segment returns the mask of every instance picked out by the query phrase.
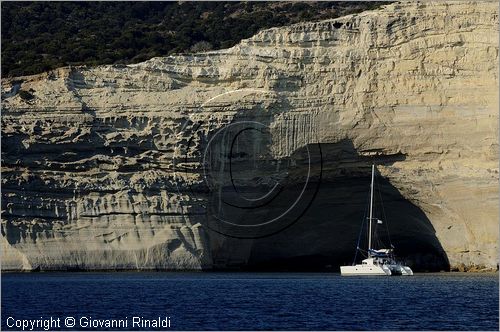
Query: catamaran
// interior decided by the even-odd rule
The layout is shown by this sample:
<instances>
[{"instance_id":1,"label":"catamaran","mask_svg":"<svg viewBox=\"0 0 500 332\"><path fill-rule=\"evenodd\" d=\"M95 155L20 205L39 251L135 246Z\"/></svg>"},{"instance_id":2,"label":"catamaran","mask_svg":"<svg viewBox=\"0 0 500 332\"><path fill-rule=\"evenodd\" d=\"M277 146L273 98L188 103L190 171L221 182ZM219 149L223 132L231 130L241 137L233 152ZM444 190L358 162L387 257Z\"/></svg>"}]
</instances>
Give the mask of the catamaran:
<instances>
[{"instance_id":1,"label":"catamaran","mask_svg":"<svg viewBox=\"0 0 500 332\"><path fill-rule=\"evenodd\" d=\"M340 266L341 275L379 275L383 276L400 275L404 275L406 276L413 275L411 268L396 261L392 244L390 249L374 249L372 246L372 229L373 223L382 224L382 220L373 217L374 189L375 165L372 165L372 171L371 178L369 211L368 224L368 247L366 253L368 257L362 260L361 264L357 264L355 262L358 251L362 251L359 247L359 240L353 265L348 266Z\"/></svg>"}]
</instances>

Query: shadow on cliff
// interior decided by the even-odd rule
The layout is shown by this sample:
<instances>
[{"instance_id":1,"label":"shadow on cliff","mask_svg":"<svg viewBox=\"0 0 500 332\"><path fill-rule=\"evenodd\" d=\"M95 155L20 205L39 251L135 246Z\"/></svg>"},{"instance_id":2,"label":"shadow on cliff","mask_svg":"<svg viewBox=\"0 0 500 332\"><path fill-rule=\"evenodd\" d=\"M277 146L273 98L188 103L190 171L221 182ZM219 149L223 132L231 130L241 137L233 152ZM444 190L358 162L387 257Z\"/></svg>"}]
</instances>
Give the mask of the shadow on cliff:
<instances>
[{"instance_id":1,"label":"shadow on cliff","mask_svg":"<svg viewBox=\"0 0 500 332\"><path fill-rule=\"evenodd\" d=\"M374 151L374 157L360 156L349 139L332 144L311 144L296 150L290 158L285 158L290 168L285 178L280 179L280 189L272 204L239 210L228 206L219 197L217 202L210 202L230 220L237 220L243 224L256 222L287 208L300 194L304 183L308 181L310 187L297 210L282 217L278 228L274 232L249 238L222 235L211 228L210 235L215 268L225 269L230 268L265 271L338 271L340 265L352 264L358 239L362 230L360 247L366 249L366 222L362 227L365 216L370 183L371 164L390 166L395 162L405 160L404 154L387 155ZM432 271L449 270L448 258L435 234L435 230L423 211L409 201L385 178L378 176L375 208L375 216L385 221L378 232L379 249L394 244L396 254L416 271ZM244 192L246 196L259 197L266 193L265 189L251 183L256 177L250 176L248 143L253 139L248 136L246 147L232 167L232 176L242 175L238 184L240 193L235 192L234 183L223 186L222 192L227 192L229 196L235 196ZM258 178L264 177L269 174L264 167L256 167ZM308 160L312 160L313 177L308 166ZM260 147L267 142L261 141L253 144ZM269 163L275 164L268 158L263 158ZM238 162L244 165L238 168ZM358 263L362 257L358 254Z\"/></svg>"},{"instance_id":2,"label":"shadow on cliff","mask_svg":"<svg viewBox=\"0 0 500 332\"><path fill-rule=\"evenodd\" d=\"M269 238L255 240L252 245L251 255L248 261L248 269L315 270L338 270L339 266L353 263L358 238L360 238L360 248L367 248L366 224L362 222L366 217L370 178L370 167L372 162L379 165L390 165L396 156L389 158L364 158L357 156L357 161L336 164L335 168L325 167L318 193L309 209L295 225ZM378 190L375 195L374 216L383 220L383 225L375 225L380 242L377 248L389 248L391 241L395 248L396 254L417 271L431 271L450 270L447 256L435 234L435 230L424 212L401 195L401 193L386 179L378 175ZM329 164L329 158L340 147L333 144L322 144L322 148L325 164ZM349 160L349 152L344 150L339 157ZM338 145L346 146L348 142L342 142ZM357 262L362 258L358 253Z\"/></svg>"}]
</instances>

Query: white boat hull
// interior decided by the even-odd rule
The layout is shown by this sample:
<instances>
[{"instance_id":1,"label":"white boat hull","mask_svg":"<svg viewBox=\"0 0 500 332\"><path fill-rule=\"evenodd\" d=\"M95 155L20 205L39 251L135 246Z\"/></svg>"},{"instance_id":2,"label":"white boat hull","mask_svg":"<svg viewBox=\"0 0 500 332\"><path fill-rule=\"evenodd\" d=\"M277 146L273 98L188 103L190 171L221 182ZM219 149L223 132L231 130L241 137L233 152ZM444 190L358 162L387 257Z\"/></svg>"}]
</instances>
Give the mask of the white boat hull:
<instances>
[{"instance_id":1,"label":"white boat hull","mask_svg":"<svg viewBox=\"0 0 500 332\"><path fill-rule=\"evenodd\" d=\"M347 266L340 266L341 275L349 276L362 275L372 275L389 276L392 274L390 269L386 266L372 265L365 265L357 264L359 265Z\"/></svg>"},{"instance_id":2,"label":"white boat hull","mask_svg":"<svg viewBox=\"0 0 500 332\"><path fill-rule=\"evenodd\" d=\"M408 276L413 275L413 271L408 266L404 266L398 263L394 262L388 264L385 258L381 263L378 258L369 257L369 258L363 260L362 264L358 264L349 266L340 266L341 275L347 276L362 275L377 275L381 276L402 275Z\"/></svg>"}]
</instances>

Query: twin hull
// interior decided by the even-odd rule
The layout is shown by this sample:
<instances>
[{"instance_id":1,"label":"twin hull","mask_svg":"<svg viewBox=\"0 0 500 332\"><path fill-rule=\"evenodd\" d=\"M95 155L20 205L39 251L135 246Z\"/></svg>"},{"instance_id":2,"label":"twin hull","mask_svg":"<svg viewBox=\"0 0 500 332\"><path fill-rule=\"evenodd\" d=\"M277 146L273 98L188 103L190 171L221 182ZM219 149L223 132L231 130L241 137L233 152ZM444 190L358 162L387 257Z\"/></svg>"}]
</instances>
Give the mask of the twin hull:
<instances>
[{"instance_id":1,"label":"twin hull","mask_svg":"<svg viewBox=\"0 0 500 332\"><path fill-rule=\"evenodd\" d=\"M341 275L385 275L389 276L394 275L413 275L413 271L407 266L403 266L398 264L392 265L375 265L357 264L359 265L347 266L340 266Z\"/></svg>"}]
</instances>

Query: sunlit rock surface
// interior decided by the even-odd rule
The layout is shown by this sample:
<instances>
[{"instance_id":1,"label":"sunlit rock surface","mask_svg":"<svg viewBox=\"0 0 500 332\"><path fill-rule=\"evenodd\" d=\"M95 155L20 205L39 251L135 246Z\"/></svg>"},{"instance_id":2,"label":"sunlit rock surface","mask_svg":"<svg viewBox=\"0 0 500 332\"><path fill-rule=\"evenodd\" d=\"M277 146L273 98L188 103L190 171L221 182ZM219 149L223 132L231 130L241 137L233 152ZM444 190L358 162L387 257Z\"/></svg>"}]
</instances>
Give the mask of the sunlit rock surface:
<instances>
[{"instance_id":1,"label":"sunlit rock surface","mask_svg":"<svg viewBox=\"0 0 500 332\"><path fill-rule=\"evenodd\" d=\"M378 204L375 211L389 229L396 251L416 269L496 269L498 260L498 3L490 2L410 3L390 4L380 9L335 19L266 30L232 48L208 53L152 59L136 65L64 68L41 75L2 80L2 270L65 269L199 269L222 268L318 269L351 262L364 216L371 162L378 164L380 194L375 199L384 201L384 211ZM389 240L383 229L378 234L386 246Z\"/></svg>"}]
</instances>

